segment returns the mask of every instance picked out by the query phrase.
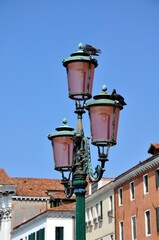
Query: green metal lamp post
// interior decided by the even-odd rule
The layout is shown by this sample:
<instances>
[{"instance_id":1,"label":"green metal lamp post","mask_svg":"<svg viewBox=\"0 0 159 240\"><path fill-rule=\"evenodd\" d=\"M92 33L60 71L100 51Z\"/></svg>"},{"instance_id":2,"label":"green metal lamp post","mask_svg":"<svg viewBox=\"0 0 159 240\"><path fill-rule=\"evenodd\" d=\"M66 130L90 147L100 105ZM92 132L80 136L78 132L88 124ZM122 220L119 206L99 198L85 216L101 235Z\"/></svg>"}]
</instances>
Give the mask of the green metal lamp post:
<instances>
[{"instance_id":1,"label":"green metal lamp post","mask_svg":"<svg viewBox=\"0 0 159 240\"><path fill-rule=\"evenodd\" d=\"M55 170L62 172L62 178L61 182L64 186L66 195L69 199L74 193L76 196L76 240L86 240L85 223L85 196L87 183L86 178L87 176L91 182L97 182L103 177L105 162L108 161L108 152L110 147L116 144L119 118L120 112L126 104L123 97L114 91L108 95L106 86L103 86L102 93L95 96L93 100L89 102L86 101L92 97L92 91L94 75L94 70L98 65L97 60L91 56L99 54L100 50L96 49L89 45L85 45L79 44L79 50L71 55L68 59L63 60L63 64L67 71L69 97L75 101L75 105L76 107L75 112L77 115L77 129L76 131L71 127L67 125L67 120L63 119L63 125L57 128L55 133L47 135L52 144L55 164ZM95 171L92 170L91 161L89 138L85 137L82 122L82 117L86 109L89 113L92 144L98 147L98 161L101 163L95 169ZM63 176L66 171L68 176Z\"/></svg>"}]
</instances>

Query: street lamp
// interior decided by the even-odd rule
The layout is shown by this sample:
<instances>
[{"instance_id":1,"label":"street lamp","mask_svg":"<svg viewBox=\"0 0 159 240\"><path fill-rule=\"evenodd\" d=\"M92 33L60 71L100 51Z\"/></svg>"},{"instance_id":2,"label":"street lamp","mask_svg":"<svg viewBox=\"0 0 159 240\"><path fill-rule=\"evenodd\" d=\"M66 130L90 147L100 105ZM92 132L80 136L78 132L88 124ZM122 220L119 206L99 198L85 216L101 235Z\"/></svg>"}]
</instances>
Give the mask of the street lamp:
<instances>
[{"instance_id":1,"label":"street lamp","mask_svg":"<svg viewBox=\"0 0 159 240\"><path fill-rule=\"evenodd\" d=\"M92 90L94 75L94 71L98 64L97 60L91 55L98 55L100 50L88 45L79 44L79 49L68 58L63 60L63 65L66 69L68 82L69 97L75 101L75 112L77 115L77 129L76 131L71 127L67 125L67 120L63 119L63 125L55 129L57 131L48 135L48 139L51 140L53 150L55 165L55 170L62 172L62 178L61 182L64 186L67 198L70 198L74 193L76 196L76 240L85 240L85 196L87 183L86 178L87 176L91 182L97 182L101 179L103 175L105 163L108 159L108 152L110 147L116 144L119 118L120 111L126 103L124 102L124 98L113 90L112 94L108 94L106 86L104 85L101 93L95 96L92 101L87 102L92 96ZM89 113L91 136L92 144L98 147L98 161L101 163L95 169L95 171L92 170L91 161L89 138L85 137L82 122L82 117L87 109ZM65 176L65 172L68 172L67 177Z\"/></svg>"}]
</instances>

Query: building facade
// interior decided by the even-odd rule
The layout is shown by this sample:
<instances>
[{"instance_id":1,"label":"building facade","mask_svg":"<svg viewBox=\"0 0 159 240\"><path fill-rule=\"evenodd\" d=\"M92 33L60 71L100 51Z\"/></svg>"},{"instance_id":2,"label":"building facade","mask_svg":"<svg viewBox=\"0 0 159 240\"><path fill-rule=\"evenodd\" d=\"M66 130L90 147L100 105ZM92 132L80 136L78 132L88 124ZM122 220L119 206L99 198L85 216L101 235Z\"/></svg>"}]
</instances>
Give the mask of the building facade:
<instances>
[{"instance_id":1,"label":"building facade","mask_svg":"<svg viewBox=\"0 0 159 240\"><path fill-rule=\"evenodd\" d=\"M69 204L49 209L44 212L25 222L16 227L12 230L11 237L12 240L65 240L74 240L75 238L74 226L75 222L75 204Z\"/></svg>"},{"instance_id":2,"label":"building facade","mask_svg":"<svg viewBox=\"0 0 159 240\"><path fill-rule=\"evenodd\" d=\"M55 209L60 212L59 207L62 207L71 203L75 203L75 198L67 199L66 198L63 187L60 180L51 179L23 178L13 178L8 176L4 169L0 169L0 239L7 240L11 240L11 231L19 226L25 222L26 223L31 219L42 214L47 211L52 211L48 209ZM25 240L29 240L27 237L25 238L19 238ZM65 223L67 222L66 219L66 213L65 216ZM60 218L55 218L56 222ZM70 218L68 216L68 225ZM42 229L40 233L42 235ZM52 219L53 223L55 221ZM36 238L38 240L42 240L40 239ZM71 220L71 222L75 220ZM47 220L45 223L49 221Z\"/></svg>"},{"instance_id":3,"label":"building facade","mask_svg":"<svg viewBox=\"0 0 159 240\"><path fill-rule=\"evenodd\" d=\"M89 196L86 199L86 232L88 240L138 240L151 239L155 240L159 239L159 144L152 144L148 151L152 156L146 160L141 162L132 168L122 174L112 181L104 185L95 191Z\"/></svg>"},{"instance_id":4,"label":"building facade","mask_svg":"<svg viewBox=\"0 0 159 240\"><path fill-rule=\"evenodd\" d=\"M16 189L14 185L4 184L6 185L0 185L0 239L7 240L11 239L10 238L11 227L11 223L12 217L11 219L12 211L12 196L15 195Z\"/></svg>"},{"instance_id":5,"label":"building facade","mask_svg":"<svg viewBox=\"0 0 159 240\"><path fill-rule=\"evenodd\" d=\"M115 179L104 179L97 183L96 183L90 186L91 190L90 193L92 194L86 198L86 234L87 240L110 240L115 239L115 220L114 215L115 217L114 198L114 189L112 188L112 184L114 180Z\"/></svg>"},{"instance_id":6,"label":"building facade","mask_svg":"<svg viewBox=\"0 0 159 240\"><path fill-rule=\"evenodd\" d=\"M114 190L115 194L115 209L116 207L115 216L115 224L116 240L120 240L129 239L133 240L140 239L144 240L148 239L152 240L159 239L159 156L158 154L151 157L145 161L141 162L133 168L116 178Z\"/></svg>"}]
</instances>

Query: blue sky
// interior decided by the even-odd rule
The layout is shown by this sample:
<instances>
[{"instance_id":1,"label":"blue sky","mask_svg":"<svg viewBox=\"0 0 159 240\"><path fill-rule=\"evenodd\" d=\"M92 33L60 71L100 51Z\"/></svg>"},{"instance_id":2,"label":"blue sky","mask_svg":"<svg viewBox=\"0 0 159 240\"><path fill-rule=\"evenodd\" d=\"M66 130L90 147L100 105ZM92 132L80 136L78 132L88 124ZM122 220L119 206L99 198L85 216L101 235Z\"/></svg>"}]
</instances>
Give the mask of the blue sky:
<instances>
[{"instance_id":1,"label":"blue sky","mask_svg":"<svg viewBox=\"0 0 159 240\"><path fill-rule=\"evenodd\" d=\"M109 161L106 165L105 177L115 177L150 156L147 151L151 143L159 143L159 116L158 112L159 72L159 0L99 0L76 1L70 0L66 1L62 0L55 1L49 0L0 0L0 7L0 116L0 167L4 168L10 176L19 177L29 177L60 178L60 174L54 170L52 151L50 143L46 136L61 124L63 117L68 118L68 124L76 129L76 117L74 113L74 102L68 98L67 82L65 69L62 65L61 61L76 50L79 42L91 44L102 50L102 54L98 58L99 65L96 69L93 90L93 96L101 91L102 84L106 84L110 93L114 88L125 97L128 106L121 112L118 135L118 144L110 149ZM86 113L84 119L85 135L90 136L88 116ZM92 147L92 160L94 166L97 158L97 149Z\"/></svg>"}]
</instances>

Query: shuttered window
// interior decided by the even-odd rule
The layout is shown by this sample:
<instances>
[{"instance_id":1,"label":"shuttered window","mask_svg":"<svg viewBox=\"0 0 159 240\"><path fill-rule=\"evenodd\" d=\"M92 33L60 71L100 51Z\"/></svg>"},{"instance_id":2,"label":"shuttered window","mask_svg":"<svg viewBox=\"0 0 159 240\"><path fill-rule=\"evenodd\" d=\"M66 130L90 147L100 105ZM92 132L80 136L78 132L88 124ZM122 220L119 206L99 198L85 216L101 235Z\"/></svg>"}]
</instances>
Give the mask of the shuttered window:
<instances>
[{"instance_id":1,"label":"shuttered window","mask_svg":"<svg viewBox=\"0 0 159 240\"><path fill-rule=\"evenodd\" d=\"M120 240L124 240L124 223L122 220L119 224L119 235L120 233L119 238Z\"/></svg>"},{"instance_id":2,"label":"shuttered window","mask_svg":"<svg viewBox=\"0 0 159 240\"><path fill-rule=\"evenodd\" d=\"M119 205L120 207L123 203L123 190L124 189L120 188L118 190L118 197Z\"/></svg>"},{"instance_id":3,"label":"shuttered window","mask_svg":"<svg viewBox=\"0 0 159 240\"><path fill-rule=\"evenodd\" d=\"M147 174L143 176L144 192L144 194L147 194L149 191L148 179L148 175Z\"/></svg>"},{"instance_id":4,"label":"shuttered window","mask_svg":"<svg viewBox=\"0 0 159 240\"><path fill-rule=\"evenodd\" d=\"M28 236L28 240L35 240L35 233L33 233Z\"/></svg>"},{"instance_id":5,"label":"shuttered window","mask_svg":"<svg viewBox=\"0 0 159 240\"><path fill-rule=\"evenodd\" d=\"M100 216L102 220L103 218L103 203L104 202L100 201Z\"/></svg>"},{"instance_id":6,"label":"shuttered window","mask_svg":"<svg viewBox=\"0 0 159 240\"><path fill-rule=\"evenodd\" d=\"M132 219L132 240L136 240L137 239L136 236L136 216L133 216Z\"/></svg>"},{"instance_id":7,"label":"shuttered window","mask_svg":"<svg viewBox=\"0 0 159 240\"><path fill-rule=\"evenodd\" d=\"M158 190L159 186L159 169L157 169L155 174L156 176L156 187Z\"/></svg>"},{"instance_id":8,"label":"shuttered window","mask_svg":"<svg viewBox=\"0 0 159 240\"><path fill-rule=\"evenodd\" d=\"M40 230L36 232L36 240L45 240L45 228L41 229Z\"/></svg>"},{"instance_id":9,"label":"shuttered window","mask_svg":"<svg viewBox=\"0 0 159 240\"><path fill-rule=\"evenodd\" d=\"M145 224L146 232L146 236L149 236L151 233L151 220L150 216L151 218L150 214L150 210L147 210L145 213Z\"/></svg>"},{"instance_id":10,"label":"shuttered window","mask_svg":"<svg viewBox=\"0 0 159 240\"><path fill-rule=\"evenodd\" d=\"M135 191L134 182L131 182L130 185L130 199L133 200L135 199Z\"/></svg>"},{"instance_id":11,"label":"shuttered window","mask_svg":"<svg viewBox=\"0 0 159 240\"><path fill-rule=\"evenodd\" d=\"M64 240L64 227L56 227L55 230L55 240Z\"/></svg>"},{"instance_id":12,"label":"shuttered window","mask_svg":"<svg viewBox=\"0 0 159 240\"><path fill-rule=\"evenodd\" d=\"M157 207L156 210L156 220L157 228L157 232L159 232L159 207Z\"/></svg>"}]
</instances>

